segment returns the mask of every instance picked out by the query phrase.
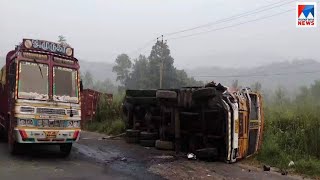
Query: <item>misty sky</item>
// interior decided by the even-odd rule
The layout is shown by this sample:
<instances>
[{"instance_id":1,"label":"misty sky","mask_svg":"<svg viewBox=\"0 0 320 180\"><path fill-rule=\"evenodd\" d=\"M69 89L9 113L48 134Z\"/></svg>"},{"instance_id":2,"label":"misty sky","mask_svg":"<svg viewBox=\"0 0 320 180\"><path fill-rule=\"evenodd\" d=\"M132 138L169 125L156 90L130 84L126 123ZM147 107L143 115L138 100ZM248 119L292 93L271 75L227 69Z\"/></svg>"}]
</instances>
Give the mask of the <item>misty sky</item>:
<instances>
[{"instance_id":1,"label":"misty sky","mask_svg":"<svg viewBox=\"0 0 320 180\"><path fill-rule=\"evenodd\" d=\"M244 1L232 0L125 0L0 0L0 56L3 56L24 38L31 38L57 41L57 36L62 34L66 37L68 42L75 50L76 57L81 60L94 61L114 62L116 55L123 52L134 58L140 53L149 54L152 44L146 48L136 52L140 48L153 39L162 34L173 32L216 21L240 13L246 12L273 3L279 2L281 0L248 0ZM229 66L240 67L261 65L276 61L290 60L296 58L310 58L320 61L319 55L320 39L320 27L309 29L298 29L295 25L296 10L281 15L250 23L183 39L170 39L176 37L232 25L281 12L295 8L296 2L290 3L270 10L198 30L167 37L169 46L175 61L175 65L181 68L190 68L202 66ZM318 7L318 22L320 16Z\"/></svg>"}]
</instances>

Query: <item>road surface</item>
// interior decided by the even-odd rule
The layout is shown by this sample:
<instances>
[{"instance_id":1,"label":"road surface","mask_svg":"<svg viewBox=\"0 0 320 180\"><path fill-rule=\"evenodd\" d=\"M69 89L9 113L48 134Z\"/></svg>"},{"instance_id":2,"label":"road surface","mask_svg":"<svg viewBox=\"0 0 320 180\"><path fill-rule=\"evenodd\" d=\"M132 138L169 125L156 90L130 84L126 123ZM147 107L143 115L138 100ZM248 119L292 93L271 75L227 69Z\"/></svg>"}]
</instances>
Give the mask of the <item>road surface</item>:
<instances>
[{"instance_id":1,"label":"road surface","mask_svg":"<svg viewBox=\"0 0 320 180\"><path fill-rule=\"evenodd\" d=\"M153 148L145 148L138 145L126 144L122 139L110 140L102 139L103 135L87 132L82 134L81 139L78 143L74 145L73 151L68 159L60 156L58 147L52 146L36 146L29 150L18 156L11 156L8 151L6 143L0 143L0 180L12 179L35 180L39 179L48 180L60 179L75 180L126 179L273 179L277 180L288 179L297 179L297 177L283 176L278 173L270 172L264 172L258 169L244 167L237 164L230 165L222 162L213 162L189 161L182 157L175 156L173 152L163 151L159 151Z\"/></svg>"}]
</instances>

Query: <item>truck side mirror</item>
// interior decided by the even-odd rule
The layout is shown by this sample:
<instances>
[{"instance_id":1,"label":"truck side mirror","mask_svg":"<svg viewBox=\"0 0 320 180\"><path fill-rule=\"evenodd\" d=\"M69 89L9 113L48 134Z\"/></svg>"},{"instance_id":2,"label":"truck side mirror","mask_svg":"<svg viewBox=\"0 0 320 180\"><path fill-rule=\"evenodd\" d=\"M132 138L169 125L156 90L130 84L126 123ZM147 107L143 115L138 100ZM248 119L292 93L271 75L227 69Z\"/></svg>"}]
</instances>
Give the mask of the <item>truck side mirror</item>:
<instances>
[{"instance_id":1,"label":"truck side mirror","mask_svg":"<svg viewBox=\"0 0 320 180\"><path fill-rule=\"evenodd\" d=\"M83 84L81 79L80 81L80 92L84 91L83 90Z\"/></svg>"}]
</instances>

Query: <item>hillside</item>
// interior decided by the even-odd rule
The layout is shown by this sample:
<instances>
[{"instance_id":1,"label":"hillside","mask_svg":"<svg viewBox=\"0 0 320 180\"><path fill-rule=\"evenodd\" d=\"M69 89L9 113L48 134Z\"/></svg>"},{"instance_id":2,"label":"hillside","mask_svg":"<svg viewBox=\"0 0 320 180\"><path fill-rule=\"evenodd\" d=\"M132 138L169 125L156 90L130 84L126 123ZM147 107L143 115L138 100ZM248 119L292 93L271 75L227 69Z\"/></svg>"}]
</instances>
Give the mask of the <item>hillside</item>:
<instances>
[{"instance_id":1,"label":"hillside","mask_svg":"<svg viewBox=\"0 0 320 180\"><path fill-rule=\"evenodd\" d=\"M186 70L190 76L194 76L197 80L209 81L213 80L226 84L230 86L233 80L238 80L239 85L249 86L255 82L259 81L264 89L271 90L276 88L280 86L292 91L300 87L305 85L307 86L311 84L316 80L320 79L320 63L314 60L294 60L296 61L277 62L262 66L251 68L222 68L214 67L198 68ZM210 77L203 77L205 76L212 76Z\"/></svg>"},{"instance_id":2,"label":"hillside","mask_svg":"<svg viewBox=\"0 0 320 180\"><path fill-rule=\"evenodd\" d=\"M214 80L214 81L223 83L224 84L230 86L234 80L238 80L240 85L245 86L249 86L258 81L262 84L263 89L268 90L272 90L279 87L283 87L292 92L296 91L299 87L303 86L307 86L311 84L316 80L320 79L320 62L313 60L295 60L293 61L277 62L257 67L247 68L222 68L213 66L211 67L206 67L190 69L186 69L187 74L195 78L195 79L204 81L205 82ZM113 64L109 63L99 62L89 62L84 60L80 60L81 73L85 73L86 71L90 71L96 80L103 80L109 78L114 83L116 78L116 74L112 72ZM4 63L4 58L0 56L0 65L2 66Z\"/></svg>"}]
</instances>

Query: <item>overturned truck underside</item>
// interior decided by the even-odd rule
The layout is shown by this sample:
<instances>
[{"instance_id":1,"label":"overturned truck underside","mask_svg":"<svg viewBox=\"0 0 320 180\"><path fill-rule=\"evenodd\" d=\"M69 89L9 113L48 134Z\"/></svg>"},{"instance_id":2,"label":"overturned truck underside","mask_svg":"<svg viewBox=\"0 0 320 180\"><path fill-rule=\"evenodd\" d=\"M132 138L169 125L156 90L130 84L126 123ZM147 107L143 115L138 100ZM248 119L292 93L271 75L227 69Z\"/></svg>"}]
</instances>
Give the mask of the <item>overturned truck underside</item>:
<instances>
[{"instance_id":1,"label":"overturned truck underside","mask_svg":"<svg viewBox=\"0 0 320 180\"><path fill-rule=\"evenodd\" d=\"M126 141L129 143L139 143L144 146L155 147L159 149L170 150L174 150L177 152L193 152L199 159L212 160L221 160L231 163L243 158L247 157L257 152L261 145L263 129L263 123L262 98L260 94L247 88L235 91L231 91L226 87L212 82L203 87L187 87L179 89L137 90L127 90L125 100L123 104L123 109L125 116L127 128L126 135Z\"/></svg>"}]
</instances>

